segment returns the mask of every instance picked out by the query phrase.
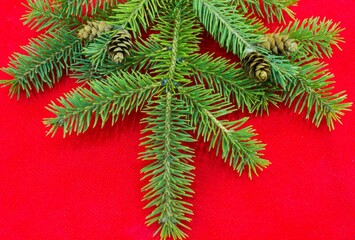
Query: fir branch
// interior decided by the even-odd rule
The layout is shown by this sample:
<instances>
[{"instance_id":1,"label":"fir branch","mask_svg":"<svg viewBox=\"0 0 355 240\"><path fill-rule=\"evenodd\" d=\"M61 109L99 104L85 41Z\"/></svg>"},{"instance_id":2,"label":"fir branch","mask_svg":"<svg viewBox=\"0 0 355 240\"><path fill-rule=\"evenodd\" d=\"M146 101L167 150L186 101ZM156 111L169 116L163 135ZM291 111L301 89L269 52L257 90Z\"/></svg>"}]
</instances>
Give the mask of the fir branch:
<instances>
[{"instance_id":1,"label":"fir branch","mask_svg":"<svg viewBox=\"0 0 355 240\"><path fill-rule=\"evenodd\" d=\"M328 126L329 130L333 130L335 122L341 122L340 118L343 116L345 111L350 111L351 103L345 101L347 97L345 90L332 95L331 90L335 87L331 86L333 76L326 68L325 70L326 65L318 61L314 60L310 62L306 60L299 62L300 67L300 71L297 77L297 81L293 82L288 86L288 90L285 94L285 103L290 106L295 103L294 111L300 113L306 110L306 119L312 117L312 121L318 128L324 118Z\"/></svg>"},{"instance_id":2,"label":"fir branch","mask_svg":"<svg viewBox=\"0 0 355 240\"><path fill-rule=\"evenodd\" d=\"M285 0L281 1L277 0L264 0L261 2L258 0L231 0L231 4L241 9L245 13L249 12L250 9L256 15L265 19L269 22L273 22L275 19L279 22L285 23L285 19L284 16L285 14L293 19L295 14L290 8L292 6L296 6L298 1L299 0Z\"/></svg>"},{"instance_id":3,"label":"fir branch","mask_svg":"<svg viewBox=\"0 0 355 240\"><path fill-rule=\"evenodd\" d=\"M46 108L57 116L53 118L44 119L44 123L51 128L48 134L55 134L59 127L63 127L64 136L76 132L77 134L85 132L91 125L91 120L94 119L93 127L95 127L99 119L101 119L101 126L104 126L111 115L113 125L121 114L123 118L133 110L138 110L158 91L161 84L154 82L150 76L137 73L116 72L118 73L110 75L105 81L92 81L88 83L89 89L81 87L58 99L59 104L52 103Z\"/></svg>"},{"instance_id":4,"label":"fir branch","mask_svg":"<svg viewBox=\"0 0 355 240\"><path fill-rule=\"evenodd\" d=\"M257 170L261 170L270 164L267 160L261 158L262 154L261 152L264 148L264 144L253 138L257 135L251 126L243 127L248 118L244 118L234 121L219 120L219 118L233 112L234 106L222 99L219 94L214 94L209 90L205 90L203 86L197 86L191 87L186 87L180 90L181 93L186 105L190 107L191 125L197 128L197 135L203 137L205 142L210 142L210 149L215 148L217 153L222 152L222 157L233 169L238 171L241 175L246 166L248 169L248 175L251 179L253 173L257 175Z\"/></svg>"},{"instance_id":5,"label":"fir branch","mask_svg":"<svg viewBox=\"0 0 355 240\"><path fill-rule=\"evenodd\" d=\"M246 24L244 15L239 12L232 6L230 6L228 0L194 0L194 8L200 20L203 24L208 32L219 42L221 46L238 55L240 59L242 59L247 49L250 51L261 52L269 60L271 68L271 78L277 85L281 85L285 89L288 81L297 73L298 69L291 64L289 60L282 56L276 56L272 55L257 45L259 42L264 30L260 25Z\"/></svg>"},{"instance_id":6,"label":"fir branch","mask_svg":"<svg viewBox=\"0 0 355 240\"><path fill-rule=\"evenodd\" d=\"M86 16L90 15L94 15L98 12L109 9L113 6L114 6L120 3L120 1L118 0L95 0L97 1L89 0L55 0L55 2L60 3L61 3L61 12L66 18L70 18L71 16L78 17Z\"/></svg>"},{"instance_id":7,"label":"fir branch","mask_svg":"<svg viewBox=\"0 0 355 240\"><path fill-rule=\"evenodd\" d=\"M238 64L231 64L229 60L219 57L214 59L212 55L206 54L201 55L196 54L185 60L185 62L192 71L196 84L205 84L208 88L220 93L229 101L234 100L238 108L244 111L245 107L250 112L258 112L256 113L268 112L269 105L273 105L277 106L277 102L281 102L281 98L276 94L271 92L263 85L259 85L247 78L244 72Z\"/></svg>"},{"instance_id":8,"label":"fir branch","mask_svg":"<svg viewBox=\"0 0 355 240\"><path fill-rule=\"evenodd\" d=\"M285 29L276 30L282 34L288 34L291 39L295 39L298 43L299 49L297 58L305 58L311 56L315 56L322 59L323 55L329 58L332 56L333 52L332 45L340 49L339 43L344 42L344 39L339 35L343 30L339 25L339 23L333 23L333 21L324 19L322 20L318 17L313 18L307 18L302 21L298 20L289 23Z\"/></svg>"},{"instance_id":9,"label":"fir branch","mask_svg":"<svg viewBox=\"0 0 355 240\"><path fill-rule=\"evenodd\" d=\"M246 24L243 15L232 6L230 6L228 0L193 0L194 4L194 8L201 22L209 33L219 42L221 46L232 52L242 58L245 49L255 49L255 45L260 41L261 33L259 28L255 25Z\"/></svg>"},{"instance_id":10,"label":"fir branch","mask_svg":"<svg viewBox=\"0 0 355 240\"><path fill-rule=\"evenodd\" d=\"M44 91L44 86L46 85L51 88L56 82L60 80L64 72L68 74L69 67L73 62L73 57L75 52L80 52L82 45L81 40L76 38L75 32L62 29L47 35L42 35L38 38L35 38L31 40L29 45L22 47L29 55L25 55L18 53L14 53L11 58L8 67L1 70L14 77L12 80L4 80L0 81L0 84L11 87L9 91L11 97L16 94L19 98L21 91L25 91L27 97L29 97L32 90L40 91Z\"/></svg>"},{"instance_id":11,"label":"fir branch","mask_svg":"<svg viewBox=\"0 0 355 240\"><path fill-rule=\"evenodd\" d=\"M187 237L187 234L182 230L190 228L184 223L192 221L189 215L192 215L191 204L185 201L184 198L190 198L194 192L190 187L194 179L192 162L193 150L183 144L195 141L187 131L192 130L185 117L188 113L188 110L181 101L177 99L169 92L165 95L151 102L145 110L148 117L143 120L143 123L147 123L147 127L141 132L146 135L142 140L146 150L141 156L144 160L152 162L140 171L144 174L144 178L150 178L149 183L142 189L146 193L144 197L144 201L149 201L145 208L155 207L147 217L147 222L148 226L154 223L158 223L159 227L155 234L160 233L160 238L164 239L171 237L174 239L182 239Z\"/></svg>"},{"instance_id":12,"label":"fir branch","mask_svg":"<svg viewBox=\"0 0 355 240\"><path fill-rule=\"evenodd\" d=\"M56 2L49 0L27 0L27 5L25 5L28 10L27 10L26 14L22 16L21 20L23 20L25 25L27 25L32 29L36 29L36 31L40 31L45 29L49 32L51 32L64 27L71 29L80 25L80 22L75 18L67 18L63 16L60 11L60 4Z\"/></svg>"},{"instance_id":13,"label":"fir branch","mask_svg":"<svg viewBox=\"0 0 355 240\"><path fill-rule=\"evenodd\" d=\"M148 28L155 18L159 15L159 11L165 6L165 0L128 0L126 3L118 5L115 9L113 9L114 14L111 18L111 24L120 26L123 28L131 31L134 37L137 37L141 35L141 27L146 32Z\"/></svg>"},{"instance_id":14,"label":"fir branch","mask_svg":"<svg viewBox=\"0 0 355 240\"><path fill-rule=\"evenodd\" d=\"M193 53L199 51L198 44L199 40L198 36L202 29L196 24L194 15L191 10L191 6L189 5L178 4L175 8L169 9L170 13L163 16L157 20L157 26L153 29L159 31L159 34L155 34L151 35L152 41L163 47L167 48L168 51L157 53L154 57L154 64L151 68L154 74L164 80L166 87L170 90L174 90L177 84L185 84L191 81L185 77L189 75L188 69L184 63L184 59Z\"/></svg>"}]
</instances>

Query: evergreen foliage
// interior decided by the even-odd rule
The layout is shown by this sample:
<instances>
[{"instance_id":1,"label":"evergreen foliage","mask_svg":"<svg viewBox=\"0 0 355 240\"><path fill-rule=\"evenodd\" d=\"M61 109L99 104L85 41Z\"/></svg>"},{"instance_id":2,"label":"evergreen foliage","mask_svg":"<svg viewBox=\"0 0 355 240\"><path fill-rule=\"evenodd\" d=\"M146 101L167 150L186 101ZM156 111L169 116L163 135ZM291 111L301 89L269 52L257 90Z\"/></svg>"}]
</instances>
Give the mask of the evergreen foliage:
<instances>
[{"instance_id":1,"label":"evergreen foliage","mask_svg":"<svg viewBox=\"0 0 355 240\"><path fill-rule=\"evenodd\" d=\"M81 85L50 104L47 108L54 116L43 120L50 129L47 134L52 135L62 128L64 136L75 133L79 134L99 124L103 127L109 120L113 125L119 118L141 109L147 115L142 122L144 126L142 144L146 149L139 157L148 163L141 171L148 183L143 189L146 207L152 210L147 217L147 225L158 225L156 232L162 238L184 239L188 236L186 232L193 213L191 204L186 200L193 195L192 184L194 177L193 157L194 151L188 145L200 136L229 165L240 174L245 170L250 178L270 164L263 156L264 144L257 140L255 130L247 124L248 117L230 121L226 117L237 109L253 114L269 113L270 106L277 106L281 101L298 113L303 112L317 126L325 122L331 131L353 104L346 102L346 92L333 93L333 76L319 59L332 56L332 48L343 42L339 24L313 17L302 21L295 19L285 27L279 28L275 32L286 35L298 44L298 50L289 56L276 55L259 45L268 31L261 20L284 22L286 14L294 19L294 14L290 7L296 4L296 0L277 1L273 0L129 0L124 3L117 0L53 0L27 0L28 11L22 18L29 27L45 33L23 48L27 54L14 53L7 68L2 69L14 79L0 81L2 85L9 86L10 96L25 94L29 97L32 92L44 91L47 87L51 87L70 71ZM208 53L199 53L203 28L224 48L241 59L251 52L265 59L264 64L271 72L267 82L258 83L248 78L254 74L245 73L239 63ZM109 56L112 40L117 32L127 30L134 38L132 53L121 63L114 62ZM77 33L87 22L93 20L105 21L112 30L101 34L91 34L97 37L91 41L79 39ZM144 33L151 31L149 37Z\"/></svg>"},{"instance_id":2,"label":"evergreen foliage","mask_svg":"<svg viewBox=\"0 0 355 240\"><path fill-rule=\"evenodd\" d=\"M244 118L234 121L220 120L219 118L231 113L234 111L234 106L226 101L217 94L212 94L210 90L206 90L203 86L195 85L197 86L185 88L186 89L181 90L186 105L190 106L191 123L196 129L197 135L203 137L204 141L210 142L210 148L216 148L217 155L221 151L223 160L226 162L241 174L246 166L248 169L248 174L251 178L253 173L257 174L257 170L260 170L268 165L268 161L261 158L261 152L264 148L264 145L260 143L260 141L253 139L255 136L254 130L250 126L242 128L248 118Z\"/></svg>"},{"instance_id":3,"label":"evergreen foliage","mask_svg":"<svg viewBox=\"0 0 355 240\"><path fill-rule=\"evenodd\" d=\"M86 59L90 60L92 66L96 69L99 67L103 66L105 61L107 57L106 57L108 53L108 44L109 44L111 40L111 36L108 34L101 34L101 35L97 37L94 41L83 48L83 54L85 55Z\"/></svg>"},{"instance_id":4,"label":"evergreen foliage","mask_svg":"<svg viewBox=\"0 0 355 240\"><path fill-rule=\"evenodd\" d=\"M48 0L27 0L27 5L25 5L28 10L26 14L22 17L24 24L28 25L32 29L36 29L38 32L44 29L49 32L54 31L63 27L70 27L79 26L80 22L77 19L64 17L61 11L61 5L59 2L55 2Z\"/></svg>"},{"instance_id":5,"label":"evergreen foliage","mask_svg":"<svg viewBox=\"0 0 355 240\"><path fill-rule=\"evenodd\" d=\"M275 0L265 0L261 2L258 0L231 0L231 4L242 10L242 12L247 13L251 11L256 15L267 20L268 22L272 22L276 19L279 22L285 22L284 14L294 18L295 13L290 9L290 6L295 6L299 0L285 0L281 1Z\"/></svg>"},{"instance_id":6,"label":"evergreen foliage","mask_svg":"<svg viewBox=\"0 0 355 240\"><path fill-rule=\"evenodd\" d=\"M144 201L149 201L145 208L155 208L147 217L147 225L158 222L160 225L155 234L160 233L161 238L164 239L168 236L172 236L175 240L187 237L186 233L181 230L185 228L190 229L185 223L191 221L190 216L193 214L190 208L192 205L183 199L192 197L193 191L190 186L194 178L192 162L193 150L185 144L194 141L193 137L188 132L192 130L186 117L189 111L187 106L180 100L175 97L172 93L168 92L166 94L150 102L144 112L149 116L142 121L148 125L142 132L144 135L142 145L146 146L146 151L140 156L146 161L152 162L141 170L145 178L150 178L149 183L142 189L146 193L144 197Z\"/></svg>"},{"instance_id":7,"label":"evergreen foliage","mask_svg":"<svg viewBox=\"0 0 355 240\"><path fill-rule=\"evenodd\" d=\"M103 10L107 10L112 6L119 4L120 0L94 0L96 1L88 0L54 0L54 4L59 4L61 11L61 13L64 17L69 18L72 16L79 17L91 15L91 16ZM40 0L36 0L34 1L38 1Z\"/></svg>"},{"instance_id":8,"label":"evergreen foliage","mask_svg":"<svg viewBox=\"0 0 355 240\"><path fill-rule=\"evenodd\" d=\"M230 6L228 0L194 0L194 8L201 22L209 33L219 42L221 46L225 47L227 50L232 52L240 57L242 57L246 49L256 49L255 45L260 42L260 39L263 33L262 28L257 24L246 24L244 15L236 10L234 6Z\"/></svg>"},{"instance_id":9,"label":"evergreen foliage","mask_svg":"<svg viewBox=\"0 0 355 240\"><path fill-rule=\"evenodd\" d=\"M301 69L297 76L295 81L288 86L288 90L285 94L285 103L291 106L294 101L296 103L293 111L301 113L302 111L306 111L306 118L308 119L312 114L312 122L318 127L321 123L324 118L330 130L335 130L334 122L341 122L340 118L344 115L344 111L349 111L352 104L344 101L348 95L343 91L333 94L331 92L334 87L330 85L334 83L333 78L334 76L326 69L326 65L316 60L312 60L310 61L301 61L297 63L301 66Z\"/></svg>"},{"instance_id":10,"label":"evergreen foliage","mask_svg":"<svg viewBox=\"0 0 355 240\"><path fill-rule=\"evenodd\" d=\"M74 132L79 133L85 132L91 124L92 117L94 117L93 127L97 124L100 118L102 128L110 116L113 125L117 120L120 115L124 116L134 110L141 109L144 103L150 99L152 95L156 92L161 84L152 81L152 77L136 73L117 72L108 77L105 81L92 81L88 83L89 88L80 87L59 99L59 105L53 103L47 108L57 116L54 118L45 119L44 123L51 127L49 134L53 134L57 131L58 127L63 127L64 135Z\"/></svg>"},{"instance_id":11,"label":"evergreen foliage","mask_svg":"<svg viewBox=\"0 0 355 240\"><path fill-rule=\"evenodd\" d=\"M214 92L220 92L227 101L234 101L237 107L243 111L246 109L251 113L256 112L261 113L265 111L267 112L270 104L276 106L281 100L278 94L270 93L266 84L261 85L249 80L241 68L238 63L232 63L226 59L218 57L216 58L209 54L198 55L200 54L195 54L185 59L186 64L192 71L192 75L196 84L204 84L209 89L214 89Z\"/></svg>"},{"instance_id":12,"label":"evergreen foliage","mask_svg":"<svg viewBox=\"0 0 355 240\"><path fill-rule=\"evenodd\" d=\"M1 81L2 85L10 86L10 96L16 95L20 97L21 90L25 92L26 96L30 96L31 90L40 91L44 91L44 86L53 87L54 83L60 80L64 73L68 75L69 67L73 62L73 53L81 51L82 45L81 40L76 38L75 33L76 32L64 29L48 34L40 35L40 37L32 39L28 45L21 48L26 51L27 55L18 53L14 53L7 68L3 68L3 71L14 77L14 79Z\"/></svg>"},{"instance_id":13,"label":"evergreen foliage","mask_svg":"<svg viewBox=\"0 0 355 240\"><path fill-rule=\"evenodd\" d=\"M141 29L146 31L155 18L159 15L159 11L165 6L165 2L169 2L170 1L158 0L130 0L124 4L120 4L113 10L114 14L111 18L111 23L115 25L121 26L123 28L131 31L134 37L140 36L142 32Z\"/></svg>"},{"instance_id":14,"label":"evergreen foliage","mask_svg":"<svg viewBox=\"0 0 355 240\"><path fill-rule=\"evenodd\" d=\"M312 57L322 58L324 54L327 57L331 57L333 52L332 47L333 45L340 49L338 43L344 42L344 40L339 34L343 29L339 27L339 23L333 23L332 20L328 20L324 19L322 20L318 17L313 17L302 20L304 21L297 20L289 23L287 27L283 30L279 29L283 34L288 34L290 38L297 40L299 44L300 49L298 58L303 58Z\"/></svg>"},{"instance_id":15,"label":"evergreen foliage","mask_svg":"<svg viewBox=\"0 0 355 240\"><path fill-rule=\"evenodd\" d=\"M236 10L234 6L231 6L227 0L194 0L194 8L201 22L209 33L219 42L221 46L226 48L226 50L238 55L242 59L247 51L262 52L270 63L271 69L271 80L285 88L289 79L292 79L297 72L297 68L291 64L289 60L282 56L278 56L272 55L265 50L258 46L262 39L263 34L265 34L265 28L260 25L258 21L246 21L244 14Z\"/></svg>"},{"instance_id":16,"label":"evergreen foliage","mask_svg":"<svg viewBox=\"0 0 355 240\"><path fill-rule=\"evenodd\" d=\"M160 31L159 34L152 34L151 37L152 41L156 43L160 46L165 47L167 50L160 54L155 54L154 59L154 64L151 68L153 74L163 81L167 91L175 92L176 87L181 84L187 84L192 81L188 78L187 78L190 74L184 62L184 59L193 53L199 51L198 45L199 41L198 35L201 31L194 19L194 16L189 5L183 6L182 4L168 10L172 13L163 17L162 17L157 20L157 24L154 30Z\"/></svg>"}]
</instances>

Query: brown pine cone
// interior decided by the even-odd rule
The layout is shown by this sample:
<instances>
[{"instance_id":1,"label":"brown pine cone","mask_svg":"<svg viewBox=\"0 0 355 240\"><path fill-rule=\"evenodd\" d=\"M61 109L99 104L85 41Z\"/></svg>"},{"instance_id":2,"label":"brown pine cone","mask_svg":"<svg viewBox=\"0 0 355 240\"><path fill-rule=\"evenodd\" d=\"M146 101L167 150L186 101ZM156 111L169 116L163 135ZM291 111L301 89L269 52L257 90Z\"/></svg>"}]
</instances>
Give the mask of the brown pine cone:
<instances>
[{"instance_id":1,"label":"brown pine cone","mask_svg":"<svg viewBox=\"0 0 355 240\"><path fill-rule=\"evenodd\" d=\"M78 37L81 39L87 40L87 39L91 41L96 37L103 33L110 31L112 28L112 26L103 21L88 21L87 24L82 25L84 26L78 33Z\"/></svg>"},{"instance_id":2,"label":"brown pine cone","mask_svg":"<svg viewBox=\"0 0 355 240\"><path fill-rule=\"evenodd\" d=\"M271 71L270 64L264 55L254 51L247 53L244 58L243 56L242 62L242 66L245 72L248 76L250 78L256 81L257 82L265 82L270 77Z\"/></svg>"},{"instance_id":3,"label":"brown pine cone","mask_svg":"<svg viewBox=\"0 0 355 240\"><path fill-rule=\"evenodd\" d=\"M289 39L289 35L272 34L268 34L264 36L264 42L261 43L260 46L268 50L273 52L274 54L281 55L289 55L297 50L298 46L294 39Z\"/></svg>"},{"instance_id":4,"label":"brown pine cone","mask_svg":"<svg viewBox=\"0 0 355 240\"><path fill-rule=\"evenodd\" d=\"M132 48L133 47L132 38L130 34L127 30L119 30L115 36L114 36L109 44L108 49L108 53L110 57L114 62L119 63L123 62L125 58L129 55Z\"/></svg>"}]
</instances>

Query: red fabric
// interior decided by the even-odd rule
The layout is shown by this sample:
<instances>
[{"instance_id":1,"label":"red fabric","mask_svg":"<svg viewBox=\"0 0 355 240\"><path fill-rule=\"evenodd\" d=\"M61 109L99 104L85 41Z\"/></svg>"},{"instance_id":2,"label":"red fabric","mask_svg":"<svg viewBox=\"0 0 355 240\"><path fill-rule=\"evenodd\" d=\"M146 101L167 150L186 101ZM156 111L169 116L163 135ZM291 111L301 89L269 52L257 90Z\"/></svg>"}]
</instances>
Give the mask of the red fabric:
<instances>
[{"instance_id":1,"label":"red fabric","mask_svg":"<svg viewBox=\"0 0 355 240\"><path fill-rule=\"evenodd\" d=\"M84 134L63 139L59 135L53 138L45 137L46 129L41 120L52 115L43 107L77 85L74 80L66 78L53 88L27 99L23 98L19 101L8 98L8 88L0 88L0 240L49 239L53 240L68 239L151 239L156 228L146 226L144 222L149 210L141 210L144 206L140 170L145 164L136 158L142 149L139 145L142 113L133 114L113 126L91 129ZM300 115L293 114L292 110L282 106L278 109L272 108L269 116L251 116L249 123L257 129L260 139L268 144L264 156L271 161L272 165L251 181L244 175L240 177L212 152L208 154L208 145L200 141L192 145L196 150L195 167L196 178L193 187L196 193L192 200L194 215L188 233L191 239L207 239L238 240L251 239L265 240L272 239L346 240L355 238L354 179L354 113L349 111L343 119L343 125L337 124L335 131L329 132L324 124L318 129ZM326 61L336 77L335 90L347 90L350 100L354 102L355 35L354 0L324 1L301 0L298 7L294 8L299 18L318 16L330 18L336 22L341 21L347 43L341 45L344 51L335 50L334 58ZM20 51L20 45L28 44L28 39L36 35L18 20L25 10L19 0L13 1L1 0L0 66L6 66L11 52ZM204 48L223 56L227 56L210 37L204 40ZM0 73L0 79L10 79L5 73ZM243 114L235 113L232 118L238 119Z\"/></svg>"}]
</instances>

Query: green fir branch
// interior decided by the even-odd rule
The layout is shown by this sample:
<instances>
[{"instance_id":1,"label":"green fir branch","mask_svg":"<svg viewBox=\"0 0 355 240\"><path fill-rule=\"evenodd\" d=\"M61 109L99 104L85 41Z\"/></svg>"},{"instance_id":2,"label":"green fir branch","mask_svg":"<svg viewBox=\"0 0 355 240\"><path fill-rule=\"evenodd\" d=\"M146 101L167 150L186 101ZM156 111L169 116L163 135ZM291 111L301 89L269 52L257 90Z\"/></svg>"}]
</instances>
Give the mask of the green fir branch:
<instances>
[{"instance_id":1,"label":"green fir branch","mask_svg":"<svg viewBox=\"0 0 355 240\"><path fill-rule=\"evenodd\" d=\"M118 73L110 75L105 81L94 81L88 82L88 88L80 87L73 91L58 99L59 105L53 102L46 108L57 116L53 118L44 119L44 123L51 128L48 133L54 135L59 127L63 127L64 136L76 132L77 134L85 132L92 124L94 128L101 119L101 126L102 128L111 116L112 125L117 121L120 115L123 117L128 114L133 110L137 111L142 108L145 102L149 101L152 96L157 93L161 85L160 83L153 82L152 78L148 75L144 75L139 73L116 72Z\"/></svg>"},{"instance_id":2,"label":"green fir branch","mask_svg":"<svg viewBox=\"0 0 355 240\"><path fill-rule=\"evenodd\" d=\"M184 199L191 198L194 192L190 187L194 179L192 162L193 150L185 145L194 141L188 131L192 129L185 117L188 113L188 108L184 106L182 101L177 99L169 91L166 94L151 102L144 112L149 116L142 122L148 124L142 132L144 135L142 145L146 147L146 151L142 153L141 158L146 161L150 161L150 163L140 171L144 174L144 179L149 178L149 183L142 189L145 193L144 200L149 202L145 208L154 208L151 213L147 216L147 222L148 226L155 223L160 224L155 234L160 233L160 239L166 239L170 237L174 239L182 239L188 237L183 229L191 229L185 224L191 221L190 217L193 213L191 209L191 204Z\"/></svg>"},{"instance_id":3,"label":"green fir branch","mask_svg":"<svg viewBox=\"0 0 355 240\"><path fill-rule=\"evenodd\" d=\"M58 82L62 78L63 73L68 74L69 67L73 62L73 57L75 52L80 52L82 47L81 40L76 38L75 32L62 29L56 32L38 37L31 40L28 46L21 47L26 51L27 55L18 53L14 53L10 59L10 62L7 68L3 68L2 70L14 78L11 80L4 80L0 81L1 85L10 86L9 92L11 97L14 95L20 96L21 91L25 92L27 97L30 97L30 92L34 90L37 92L44 91L44 86L53 87L54 83Z\"/></svg>"},{"instance_id":4,"label":"green fir branch","mask_svg":"<svg viewBox=\"0 0 355 240\"><path fill-rule=\"evenodd\" d=\"M279 22L285 23L285 15L290 16L293 20L295 13L289 8L297 5L298 0L282 0L284 1L276 0L265 0L261 1L257 0L230 0L231 4L241 9L244 13L248 13L250 10L256 15L267 20L268 22L272 22L276 19Z\"/></svg>"},{"instance_id":5,"label":"green fir branch","mask_svg":"<svg viewBox=\"0 0 355 240\"><path fill-rule=\"evenodd\" d=\"M200 20L210 34L219 42L221 46L226 48L226 50L238 55L241 60L247 51L253 51L262 53L269 60L271 68L271 80L285 89L288 81L292 80L292 77L297 73L298 69L290 63L288 59L283 56L278 56L272 55L262 48L258 46L264 33L264 28L259 25L255 25L250 23L246 24L244 15L231 6L227 0L194 0L194 8Z\"/></svg>"},{"instance_id":6,"label":"green fir branch","mask_svg":"<svg viewBox=\"0 0 355 240\"><path fill-rule=\"evenodd\" d=\"M100 12L103 10L107 10L116 5L120 3L120 1L118 0L95 0L97 1L89 0L55 0L55 2L60 3L61 8L61 12L64 17L69 18L74 16L75 17L81 18L83 16L90 16L94 15L98 12Z\"/></svg>"},{"instance_id":7,"label":"green fir branch","mask_svg":"<svg viewBox=\"0 0 355 240\"><path fill-rule=\"evenodd\" d=\"M285 103L291 106L295 102L294 111L300 113L304 111L306 112L306 119L311 118L313 123L318 127L325 118L329 130L333 130L335 122L341 123L341 116L343 116L345 111L349 111L353 103L345 102L347 96L344 90L334 94L330 92L335 88L331 85L335 82L331 80L335 77L326 69L325 70L326 65L316 60L310 61L311 62L305 60L298 63L300 66L300 71L295 81L288 86L288 90L285 94Z\"/></svg>"},{"instance_id":8,"label":"green fir branch","mask_svg":"<svg viewBox=\"0 0 355 240\"><path fill-rule=\"evenodd\" d=\"M62 15L60 9L60 4L56 2L49 0L27 0L27 5L25 5L27 9L26 14L22 16L21 20L32 29L36 29L36 31L40 31L45 29L49 32L55 31L64 27L71 29L79 26L80 22L75 18L67 18Z\"/></svg>"},{"instance_id":9,"label":"green fir branch","mask_svg":"<svg viewBox=\"0 0 355 240\"><path fill-rule=\"evenodd\" d=\"M268 112L269 106L273 105L277 106L277 103L282 101L278 94L272 92L263 85L261 85L249 80L239 65L235 63L233 64L228 60L220 57L216 58L208 54L199 55L198 53L185 60L185 62L190 69L192 69L193 74L196 84L204 84L208 88L220 93L229 101L234 101L239 109L243 111L246 109L250 112L255 112L259 113Z\"/></svg>"},{"instance_id":10,"label":"green fir branch","mask_svg":"<svg viewBox=\"0 0 355 240\"><path fill-rule=\"evenodd\" d=\"M120 4L115 8L113 10L114 14L111 18L111 24L120 26L125 29L130 30L135 38L142 35L141 28L146 32L148 28L157 16L159 16L159 12L164 8L166 4L164 0L128 0L125 4Z\"/></svg>"},{"instance_id":11,"label":"green fir branch","mask_svg":"<svg viewBox=\"0 0 355 240\"><path fill-rule=\"evenodd\" d=\"M247 24L246 25L244 15L237 11L234 7L229 5L229 1L225 0L193 0L194 6L193 6L201 22L209 33L219 42L221 46L232 52L240 57L242 57L246 49L255 49L255 45L260 42L261 35L262 33L257 25Z\"/></svg>"},{"instance_id":12,"label":"green fir branch","mask_svg":"<svg viewBox=\"0 0 355 240\"><path fill-rule=\"evenodd\" d=\"M190 79L185 78L190 74L183 60L194 53L199 51L198 43L200 39L197 37L201 32L201 28L195 23L195 16L191 10L191 6L187 4L179 4L176 8L170 9L171 13L163 16L157 20L157 26L153 29L159 31L159 34L152 34L150 38L154 42L160 46L167 49L167 51L157 52L154 57L154 64L151 68L152 74L156 75L165 82L166 87L172 90L176 87L176 84L185 84L190 83Z\"/></svg>"},{"instance_id":13,"label":"green fir branch","mask_svg":"<svg viewBox=\"0 0 355 240\"><path fill-rule=\"evenodd\" d=\"M221 150L223 160L229 163L230 166L241 174L247 166L248 170L248 176L251 178L253 174L257 175L257 171L261 170L269 165L268 161L262 158L262 154L261 151L264 150L264 144L254 138L256 135L255 131L251 126L243 127L248 118L243 118L239 120L233 121L220 120L219 118L231 113L234 111L234 107L218 94L214 94L209 90L204 89L204 86L198 86L188 87L180 90L181 93L186 105L190 107L191 125L198 128L196 130L198 136L202 136L205 142L210 142L210 149L215 148L217 156Z\"/></svg>"},{"instance_id":14,"label":"green fir branch","mask_svg":"<svg viewBox=\"0 0 355 240\"><path fill-rule=\"evenodd\" d=\"M152 35L151 38L160 45L166 47L171 50L166 58L165 56L160 57L156 56L155 60L157 63L154 67L154 73L166 76L167 81L171 83L176 80L183 79L183 75L186 74L186 69L184 69L185 64L181 64L182 60L191 54L199 50L198 43L198 39L197 35L200 33L200 29L194 24L194 16L190 10L185 7L184 8L178 7L174 9L172 14L166 15L159 19L156 29L160 33Z\"/></svg>"},{"instance_id":15,"label":"green fir branch","mask_svg":"<svg viewBox=\"0 0 355 240\"><path fill-rule=\"evenodd\" d=\"M298 51L297 58L306 58L310 56L315 56L322 59L323 55L329 58L333 55L333 51L332 47L334 46L341 50L339 43L344 42L344 38L339 35L344 29L339 26L339 23L335 23L331 20L326 20L325 18L321 21L319 17L313 17L302 20L304 21L297 20L290 22L286 28L276 30L282 34L288 34L290 39L295 39L298 43L299 50Z\"/></svg>"}]
</instances>

